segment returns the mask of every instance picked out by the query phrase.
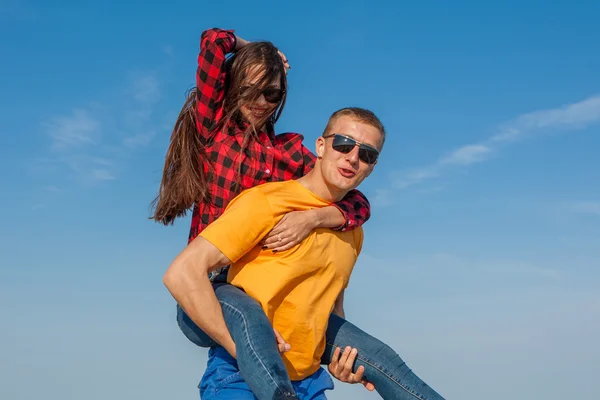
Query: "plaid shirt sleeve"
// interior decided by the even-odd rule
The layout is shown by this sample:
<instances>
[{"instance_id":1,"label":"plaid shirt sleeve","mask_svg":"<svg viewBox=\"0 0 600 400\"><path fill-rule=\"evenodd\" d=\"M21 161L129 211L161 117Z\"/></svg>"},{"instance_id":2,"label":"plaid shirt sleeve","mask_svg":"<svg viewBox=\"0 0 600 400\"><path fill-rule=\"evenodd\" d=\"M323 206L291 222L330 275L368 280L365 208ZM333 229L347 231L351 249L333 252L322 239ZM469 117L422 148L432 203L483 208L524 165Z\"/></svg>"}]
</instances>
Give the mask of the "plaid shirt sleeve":
<instances>
[{"instance_id":1,"label":"plaid shirt sleeve","mask_svg":"<svg viewBox=\"0 0 600 400\"><path fill-rule=\"evenodd\" d=\"M363 225L370 217L370 203L364 194L355 189L351 191L340 201L333 204L336 207L341 211L344 216L346 221L344 225L334 229L336 230L343 231L350 230ZM316 157L309 149L302 145L304 161L304 175L314 168Z\"/></svg>"},{"instance_id":2,"label":"plaid shirt sleeve","mask_svg":"<svg viewBox=\"0 0 600 400\"><path fill-rule=\"evenodd\" d=\"M219 121L222 116L222 107L224 96L226 74L225 67L226 55L235 49L236 42L236 38L232 30L224 30L216 28L206 30L202 33L200 43L200 52L198 56L198 64L196 76L197 97L196 106L196 124L198 131L203 139L207 139L215 124Z\"/></svg>"}]
</instances>

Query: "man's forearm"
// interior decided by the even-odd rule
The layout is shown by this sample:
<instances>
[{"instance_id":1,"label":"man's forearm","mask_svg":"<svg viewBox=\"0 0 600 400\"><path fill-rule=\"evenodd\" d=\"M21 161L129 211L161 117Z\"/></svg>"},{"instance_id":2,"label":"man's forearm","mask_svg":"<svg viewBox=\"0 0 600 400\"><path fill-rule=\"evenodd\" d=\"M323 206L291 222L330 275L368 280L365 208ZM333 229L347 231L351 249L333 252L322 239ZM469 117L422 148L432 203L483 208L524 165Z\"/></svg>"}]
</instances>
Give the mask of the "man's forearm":
<instances>
[{"instance_id":1,"label":"man's forearm","mask_svg":"<svg viewBox=\"0 0 600 400\"><path fill-rule=\"evenodd\" d=\"M223 315L222 310L206 273L203 269L184 261L175 261L165 275L163 280L168 290L194 323L214 340L222 346L234 357L236 356L235 345L227 327Z\"/></svg>"},{"instance_id":2,"label":"man's forearm","mask_svg":"<svg viewBox=\"0 0 600 400\"><path fill-rule=\"evenodd\" d=\"M341 211L335 206L328 206L326 207L318 208L311 210L315 217L315 228L337 228L342 226L346 223L345 218Z\"/></svg>"}]
</instances>

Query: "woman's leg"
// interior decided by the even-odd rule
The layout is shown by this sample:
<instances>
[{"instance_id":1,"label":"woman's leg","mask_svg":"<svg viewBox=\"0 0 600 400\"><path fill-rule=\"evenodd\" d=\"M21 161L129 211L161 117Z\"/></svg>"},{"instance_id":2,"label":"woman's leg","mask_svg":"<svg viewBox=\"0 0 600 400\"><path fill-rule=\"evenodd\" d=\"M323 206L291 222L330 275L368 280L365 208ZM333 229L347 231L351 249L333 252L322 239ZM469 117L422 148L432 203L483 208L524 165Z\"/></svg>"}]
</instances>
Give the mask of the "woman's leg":
<instances>
[{"instance_id":1,"label":"woman's leg","mask_svg":"<svg viewBox=\"0 0 600 400\"><path fill-rule=\"evenodd\" d=\"M415 374L411 370L395 351L382 342L366 333L339 316L331 314L326 335L326 348L321 361L322 364L329 364L336 347L344 349L347 345L358 350L353 372L356 372L357 368L362 365L365 369L364 378L374 384L375 388L383 399L398 400L444 400L441 396Z\"/></svg>"},{"instance_id":2,"label":"woman's leg","mask_svg":"<svg viewBox=\"0 0 600 400\"><path fill-rule=\"evenodd\" d=\"M281 356L277 348L276 339L270 322L259 304L244 292L235 286L225 283L217 283L212 286L221 305L225 321L236 346L236 352L238 367L242 376L259 400L291 399L297 399L291 382ZM188 339L200 346L205 347L211 342L216 345L206 334L191 321L179 306L178 311L178 322L182 331Z\"/></svg>"},{"instance_id":3,"label":"woman's leg","mask_svg":"<svg viewBox=\"0 0 600 400\"><path fill-rule=\"evenodd\" d=\"M188 316L177 303L177 322L182 333L193 343L200 347L214 347L219 345L196 325Z\"/></svg>"}]
</instances>

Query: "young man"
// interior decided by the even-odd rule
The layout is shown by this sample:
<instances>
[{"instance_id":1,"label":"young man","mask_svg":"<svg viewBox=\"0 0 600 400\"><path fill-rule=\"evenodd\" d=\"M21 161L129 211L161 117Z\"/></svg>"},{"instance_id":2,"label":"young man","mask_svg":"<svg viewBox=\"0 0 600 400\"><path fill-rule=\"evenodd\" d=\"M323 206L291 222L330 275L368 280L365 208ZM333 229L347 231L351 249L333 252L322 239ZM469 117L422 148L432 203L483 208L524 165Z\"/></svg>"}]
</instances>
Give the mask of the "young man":
<instances>
[{"instance_id":1,"label":"young man","mask_svg":"<svg viewBox=\"0 0 600 400\"><path fill-rule=\"evenodd\" d=\"M290 351L282 355L290 377L297 387L306 387L310 398L318 398L327 389L333 389L332 382L320 366L320 359L325 347L325 333L330 313L334 310L343 315L343 295L362 245L363 231L359 228L349 231L336 231L328 229L317 229L298 245L286 251L275 253L260 246L260 242L287 212L327 206L341 199L370 175L383 146L385 133L379 120L369 111L360 109L348 109L331 118L324 134L316 140L317 161L313 170L298 180L268 183L245 191L232 201L223 215L208 227L178 255L164 276L165 285L190 318L223 348L214 351L209 362L209 371L212 364L231 369L237 350L222 315L221 309L208 278L208 273L216 268L231 265L227 282L242 289L260 304L273 326L291 346ZM241 391L247 390L242 386L233 389Z\"/></svg>"}]
</instances>

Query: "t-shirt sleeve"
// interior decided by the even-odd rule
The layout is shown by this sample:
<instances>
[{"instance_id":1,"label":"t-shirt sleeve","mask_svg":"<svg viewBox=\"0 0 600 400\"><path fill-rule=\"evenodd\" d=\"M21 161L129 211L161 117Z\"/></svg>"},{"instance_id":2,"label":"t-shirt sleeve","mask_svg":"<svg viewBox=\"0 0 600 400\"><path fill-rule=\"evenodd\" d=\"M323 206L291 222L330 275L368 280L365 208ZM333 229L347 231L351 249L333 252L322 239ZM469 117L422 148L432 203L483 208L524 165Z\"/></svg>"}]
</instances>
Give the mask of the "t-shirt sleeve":
<instances>
[{"instance_id":1,"label":"t-shirt sleeve","mask_svg":"<svg viewBox=\"0 0 600 400\"><path fill-rule=\"evenodd\" d=\"M251 189L241 193L231 201L222 215L202 231L200 235L217 247L228 259L235 262L255 247L274 226L274 217L268 201L263 193L255 189Z\"/></svg>"}]
</instances>

